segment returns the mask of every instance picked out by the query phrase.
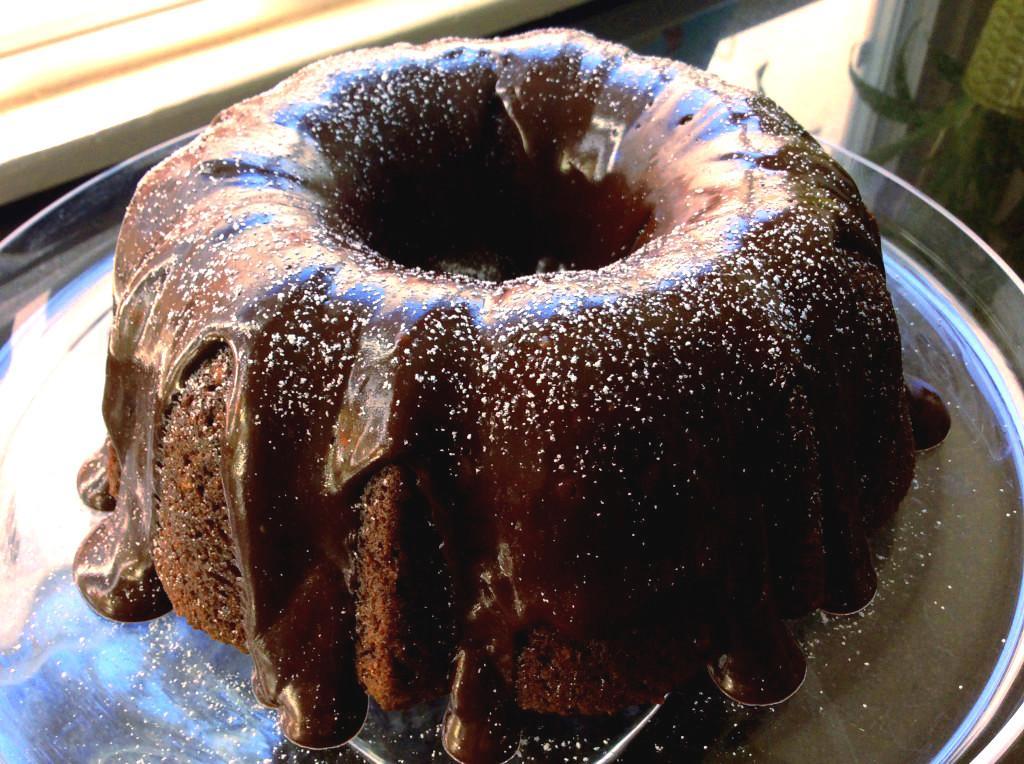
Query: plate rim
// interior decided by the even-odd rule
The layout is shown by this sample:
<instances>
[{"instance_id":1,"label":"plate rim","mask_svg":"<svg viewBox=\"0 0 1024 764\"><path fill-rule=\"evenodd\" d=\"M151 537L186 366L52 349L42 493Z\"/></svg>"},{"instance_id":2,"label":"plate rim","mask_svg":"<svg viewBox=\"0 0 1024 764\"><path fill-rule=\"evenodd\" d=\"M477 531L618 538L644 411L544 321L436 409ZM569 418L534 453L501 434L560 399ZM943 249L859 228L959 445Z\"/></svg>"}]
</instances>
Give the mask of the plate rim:
<instances>
[{"instance_id":1,"label":"plate rim","mask_svg":"<svg viewBox=\"0 0 1024 764\"><path fill-rule=\"evenodd\" d=\"M114 165L90 178L48 204L19 225L0 241L0 255L5 254L17 240L58 213L64 207L125 170L151 160L155 155L169 153L168 149L181 147L198 136L204 128L198 128L157 144ZM927 194L884 167L842 146L818 137L819 141L826 150L867 168L921 202L947 220L992 261L1008 284L1024 299L1024 281L994 249L960 219ZM991 736L973 757L974 762L999 761L1024 734L1024 698L996 730L985 733L990 721L985 721L978 730L979 735ZM1018 582L1017 604L1005 649L1001 653L986 684L995 681L997 685L1009 676L1019 678L1024 661L1024 633L1019 622L1024 615L1024 587ZM979 738L965 739L958 728L932 760L938 761L964 754ZM656 705L644 714L642 722L633 728L615 752L615 758L652 718L660 707ZM1023 388L1024 382L1014 370L1006 365L996 371L1001 378L1008 374ZM15 328L3 344L11 346L25 326ZM962 717L964 724L976 713L977 703ZM996 669L1005 658L1009 660L1007 667L997 678ZM57 299L68 285L51 295L48 300ZM984 337L987 333L978 326L974 326L979 332ZM950 749L958 737L960 742ZM105 262L106 257L92 265ZM1024 411L1018 406L1016 414ZM970 727L978 727L976 721Z\"/></svg>"}]
</instances>

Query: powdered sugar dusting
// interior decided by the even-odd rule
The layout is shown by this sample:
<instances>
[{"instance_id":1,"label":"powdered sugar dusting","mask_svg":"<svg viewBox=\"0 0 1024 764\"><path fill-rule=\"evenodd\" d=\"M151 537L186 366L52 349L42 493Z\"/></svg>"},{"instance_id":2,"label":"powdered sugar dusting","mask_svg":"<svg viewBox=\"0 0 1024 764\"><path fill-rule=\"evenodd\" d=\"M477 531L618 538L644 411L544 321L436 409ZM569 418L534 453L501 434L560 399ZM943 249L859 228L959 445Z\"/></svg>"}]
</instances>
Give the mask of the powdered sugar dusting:
<instances>
[{"instance_id":1,"label":"powdered sugar dusting","mask_svg":"<svg viewBox=\"0 0 1024 764\"><path fill-rule=\"evenodd\" d=\"M347 663L353 651L352 502L366 476L383 463L404 463L415 471L457 562L452 574L460 639L452 714L499 750L510 703L541 711L606 711L655 698L685 678L682 666L639 691L611 687L608 697L524 691L515 678L522 645L551 631L574 643L606 639L605 623L652 622L686 644L685 669L706 664L725 693L749 702L778 702L800 685L804 662L778 617L825 607L845 612L865 605L875 587L864 531L890 515L906 488L911 462L895 320L885 287L875 227L849 178L776 105L684 65L640 56L578 33L556 31L493 42L459 40L346 54L308 67L280 87L228 109L194 142L146 175L129 211L118 248L115 326L108 400L117 452L134 454L123 481L125 496L153 495L146 451L181 377L213 346L229 348L236 361L224 481L239 553L248 641L264 698L281 704L285 732L303 743L341 740L359 728L362 696ZM118 503L144 535L150 508Z\"/></svg>"}]
</instances>

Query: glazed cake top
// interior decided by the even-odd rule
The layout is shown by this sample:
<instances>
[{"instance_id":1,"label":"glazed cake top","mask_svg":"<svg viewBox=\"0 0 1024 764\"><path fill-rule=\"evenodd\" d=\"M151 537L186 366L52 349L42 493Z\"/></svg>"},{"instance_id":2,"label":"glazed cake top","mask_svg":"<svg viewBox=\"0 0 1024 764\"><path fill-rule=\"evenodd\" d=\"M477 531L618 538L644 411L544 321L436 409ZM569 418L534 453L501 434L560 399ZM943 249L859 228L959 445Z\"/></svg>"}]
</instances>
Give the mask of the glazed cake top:
<instances>
[{"instance_id":1,"label":"glazed cake top","mask_svg":"<svg viewBox=\"0 0 1024 764\"><path fill-rule=\"evenodd\" d=\"M224 111L198 138L145 176L127 213L117 249L115 299L104 413L122 474L116 510L86 541L75 564L79 583L97 610L130 621L169 609L148 555L163 417L183 377L215 348L227 347L235 359L224 478L259 695L281 707L286 735L305 745L338 744L357 732L367 707L352 664L355 503L366 477L385 462L408 465L433 509L453 579L459 643L449 722L449 750L464 760L485 760L507 749L516 635L539 624L578 640L670 611L685 631L698 623L778 622L778 610L856 609L869 599L875 581L856 543L832 551L836 572L823 573L822 528L817 426L844 427L850 442L844 449L868 525L900 494L896 467L882 468L864 444L897 451L903 402L898 334L882 271L877 232L851 180L792 119L770 101L680 63L641 56L578 32L551 30L491 41L453 39L342 54L307 67L275 88ZM771 702L793 692L803 674L802 659L781 625L751 628L750 640L767 640L761 666L717 662L716 681L740 700ZM836 424L816 411L819 378L837 370L871 377L851 409L876 413Z\"/></svg>"}]
</instances>

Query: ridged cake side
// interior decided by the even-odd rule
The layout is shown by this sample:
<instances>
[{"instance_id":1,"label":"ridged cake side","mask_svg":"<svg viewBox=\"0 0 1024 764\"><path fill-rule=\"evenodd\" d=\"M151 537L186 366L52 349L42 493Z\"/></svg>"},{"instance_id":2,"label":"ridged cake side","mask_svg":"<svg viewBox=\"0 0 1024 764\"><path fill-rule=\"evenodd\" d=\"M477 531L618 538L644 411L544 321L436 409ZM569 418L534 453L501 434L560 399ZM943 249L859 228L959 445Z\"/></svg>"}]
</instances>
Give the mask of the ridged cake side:
<instances>
[{"instance_id":1,"label":"ridged cake side","mask_svg":"<svg viewBox=\"0 0 1024 764\"><path fill-rule=\"evenodd\" d=\"M103 412L120 469L115 511L85 540L75 563L79 586L98 611L128 620L156 616L175 604L197 623L249 650L259 699L280 708L284 734L307 747L341 744L365 719L366 688L385 704L404 705L451 682L445 746L462 761L491 761L515 749L518 708L592 712L656 696L688 675L690 656L731 696L747 703L778 702L804 678L804 660L781 619L820 607L846 613L867 604L876 586L867 534L890 516L912 480L913 452L897 325L885 284L877 229L849 177L772 102L678 63L643 57L580 33L555 30L496 41L451 40L347 54L307 67L279 87L224 111L200 137L145 176L127 213L115 261L115 307ZM423 630L452 651L442 667ZM679 663L654 664L670 644Z\"/></svg>"},{"instance_id":2,"label":"ridged cake side","mask_svg":"<svg viewBox=\"0 0 1024 764\"><path fill-rule=\"evenodd\" d=\"M447 691L455 643L450 584L437 530L433 528L430 509L416 490L414 474L393 465L383 467L368 480L361 498L357 572L357 670L362 687L386 710L401 709L442 696ZM240 587L220 469L225 433L225 402L230 396L233 363L227 351L219 351L184 377L181 391L174 397L161 443L160 490L153 552L157 571L175 611L195 627L244 651L246 647ZM521 640L511 680L521 708L548 713L609 714L631 705L659 702L668 691L684 683L700 666L707 649L707 635L686 642L662 624L629 624L613 638L575 644L546 629L536 629Z\"/></svg>"}]
</instances>

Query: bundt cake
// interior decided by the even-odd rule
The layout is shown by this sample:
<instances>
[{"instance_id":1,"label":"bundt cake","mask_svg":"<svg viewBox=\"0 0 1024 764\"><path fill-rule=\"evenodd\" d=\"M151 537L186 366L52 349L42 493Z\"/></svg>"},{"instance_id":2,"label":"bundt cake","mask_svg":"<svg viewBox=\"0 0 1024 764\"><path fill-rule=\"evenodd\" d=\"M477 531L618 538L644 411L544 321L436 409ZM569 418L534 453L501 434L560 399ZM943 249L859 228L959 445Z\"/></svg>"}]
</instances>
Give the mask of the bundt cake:
<instances>
[{"instance_id":1,"label":"bundt cake","mask_svg":"<svg viewBox=\"0 0 1024 764\"><path fill-rule=\"evenodd\" d=\"M886 287L877 229L849 176L775 103L680 63L642 56L575 31L548 30L497 40L453 39L345 53L309 66L271 90L223 111L198 138L153 169L139 184L118 239L104 411L110 447L82 473L93 506L112 509L83 542L73 566L79 587L96 611L119 620L149 619L173 608L196 627L251 654L257 698L279 708L284 734L308 748L341 745L360 730L369 696L387 710L450 694L443 742L463 762L498 761L515 751L519 710L596 715L655 701L704 669L729 697L750 705L782 701L801 685L805 661L781 619L814 611L854 612L871 600L876 584L867 534L891 516L911 482L915 455L897 324Z\"/></svg>"}]
</instances>

